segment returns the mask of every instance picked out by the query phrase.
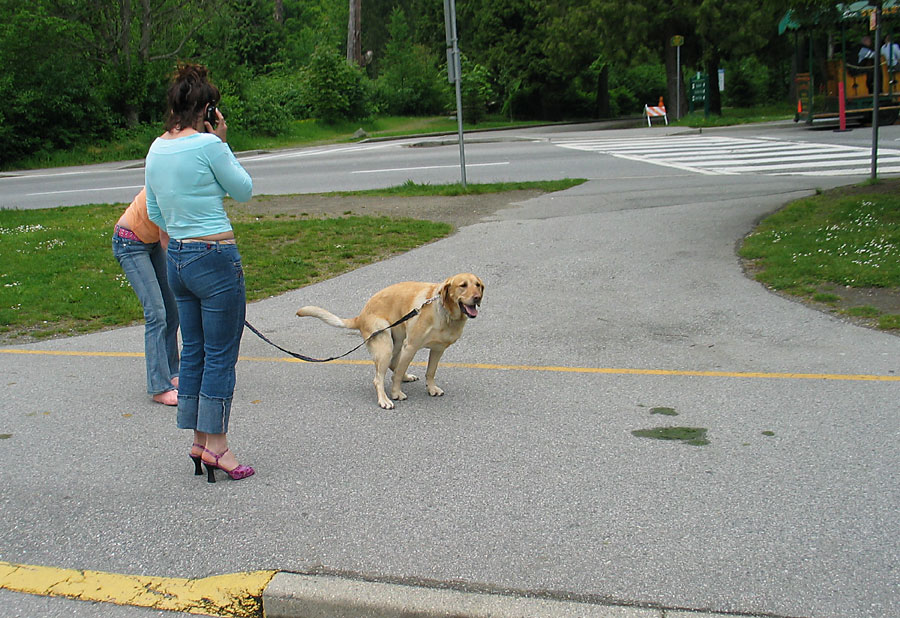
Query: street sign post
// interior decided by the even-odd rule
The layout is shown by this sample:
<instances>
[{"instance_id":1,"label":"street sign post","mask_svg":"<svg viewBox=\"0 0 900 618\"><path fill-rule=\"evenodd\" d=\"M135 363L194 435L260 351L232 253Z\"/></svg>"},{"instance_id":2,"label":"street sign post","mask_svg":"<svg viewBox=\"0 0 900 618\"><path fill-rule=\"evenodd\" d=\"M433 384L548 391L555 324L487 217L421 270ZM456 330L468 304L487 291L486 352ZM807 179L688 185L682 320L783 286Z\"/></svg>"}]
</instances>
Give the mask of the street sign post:
<instances>
[{"instance_id":1,"label":"street sign post","mask_svg":"<svg viewBox=\"0 0 900 618\"><path fill-rule=\"evenodd\" d=\"M447 47L448 69L448 79L451 83L455 83L459 148L460 156L461 184L463 188L467 188L462 113L461 80L461 65L458 44L455 5L455 0L444 0L445 26L445 31Z\"/></svg>"},{"instance_id":2,"label":"street sign post","mask_svg":"<svg viewBox=\"0 0 900 618\"><path fill-rule=\"evenodd\" d=\"M680 35L674 35L671 40L671 45L676 48L676 98L675 119L677 120L681 117L680 106L680 77L681 73L680 52L680 48L684 42L684 37Z\"/></svg>"}]
</instances>

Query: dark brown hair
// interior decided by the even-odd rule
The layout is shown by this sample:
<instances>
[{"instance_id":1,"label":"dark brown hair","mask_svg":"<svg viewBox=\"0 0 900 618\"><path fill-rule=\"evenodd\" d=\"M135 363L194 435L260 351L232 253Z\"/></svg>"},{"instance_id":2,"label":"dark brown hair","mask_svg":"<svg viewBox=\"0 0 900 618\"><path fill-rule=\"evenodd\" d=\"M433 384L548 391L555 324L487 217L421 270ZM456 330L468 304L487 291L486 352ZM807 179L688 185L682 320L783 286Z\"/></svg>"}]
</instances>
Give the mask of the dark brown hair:
<instances>
[{"instance_id":1,"label":"dark brown hair","mask_svg":"<svg viewBox=\"0 0 900 618\"><path fill-rule=\"evenodd\" d=\"M197 119L203 112L207 104L218 105L220 98L220 91L208 79L208 69L202 65L192 64L179 64L176 73L167 93L167 99L169 114L165 126L166 130L171 130L178 127L183 128L193 126Z\"/></svg>"}]
</instances>

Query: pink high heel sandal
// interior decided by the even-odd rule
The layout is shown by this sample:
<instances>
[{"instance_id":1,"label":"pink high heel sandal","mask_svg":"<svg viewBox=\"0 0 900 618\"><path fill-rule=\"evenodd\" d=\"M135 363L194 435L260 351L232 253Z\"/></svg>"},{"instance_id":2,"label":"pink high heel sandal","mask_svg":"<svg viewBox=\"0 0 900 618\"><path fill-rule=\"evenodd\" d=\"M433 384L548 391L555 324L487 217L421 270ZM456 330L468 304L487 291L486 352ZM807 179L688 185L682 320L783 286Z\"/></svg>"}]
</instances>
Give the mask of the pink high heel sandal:
<instances>
[{"instance_id":1,"label":"pink high heel sandal","mask_svg":"<svg viewBox=\"0 0 900 618\"><path fill-rule=\"evenodd\" d=\"M238 480L254 475L255 471L252 467L244 465L239 465L232 469L228 470L222 467L218 463L221 457L225 455L230 449L226 448L221 454L217 454L204 447L204 452L209 454L215 458L215 463L210 463L205 460L202 461L207 470L208 483L216 483L214 471L221 468L233 480Z\"/></svg>"}]
</instances>

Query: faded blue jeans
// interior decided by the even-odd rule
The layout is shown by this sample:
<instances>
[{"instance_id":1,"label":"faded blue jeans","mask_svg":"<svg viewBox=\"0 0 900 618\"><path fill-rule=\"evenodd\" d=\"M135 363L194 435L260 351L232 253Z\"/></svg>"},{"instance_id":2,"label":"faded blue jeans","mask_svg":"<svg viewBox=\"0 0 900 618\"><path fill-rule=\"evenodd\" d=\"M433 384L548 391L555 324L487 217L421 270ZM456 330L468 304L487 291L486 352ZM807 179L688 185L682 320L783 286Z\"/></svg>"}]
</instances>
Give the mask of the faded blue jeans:
<instances>
[{"instance_id":1,"label":"faded blue jeans","mask_svg":"<svg viewBox=\"0 0 900 618\"><path fill-rule=\"evenodd\" d=\"M227 433L235 383L235 369L244 325L246 297L241 257L235 244L214 243L170 241L168 249L168 277L177 302L182 334L182 355L179 382L177 427L213 434Z\"/></svg>"},{"instance_id":2,"label":"faded blue jeans","mask_svg":"<svg viewBox=\"0 0 900 618\"><path fill-rule=\"evenodd\" d=\"M179 358L177 340L179 321L175 297L167 281L166 254L160 243L145 243L113 235L112 250L143 307L145 323L145 355L148 393L155 395L174 389L171 379L179 375Z\"/></svg>"}]
</instances>

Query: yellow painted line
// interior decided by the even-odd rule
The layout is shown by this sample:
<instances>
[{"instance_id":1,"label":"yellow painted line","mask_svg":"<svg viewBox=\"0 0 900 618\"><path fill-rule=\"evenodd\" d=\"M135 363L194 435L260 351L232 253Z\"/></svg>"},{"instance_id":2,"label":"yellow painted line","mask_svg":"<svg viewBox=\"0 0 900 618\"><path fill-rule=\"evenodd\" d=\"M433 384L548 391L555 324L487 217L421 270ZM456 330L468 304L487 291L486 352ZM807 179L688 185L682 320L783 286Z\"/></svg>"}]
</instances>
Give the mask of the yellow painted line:
<instances>
[{"instance_id":1,"label":"yellow painted line","mask_svg":"<svg viewBox=\"0 0 900 618\"><path fill-rule=\"evenodd\" d=\"M223 575L197 579L186 579L125 575L94 571L14 564L0 561L0 589L44 596L57 596L86 601L100 602L222 617L263 617L262 594L277 571L260 571Z\"/></svg>"},{"instance_id":2,"label":"yellow painted line","mask_svg":"<svg viewBox=\"0 0 900 618\"><path fill-rule=\"evenodd\" d=\"M886 375L777 372L739 372L618 368L516 365L472 363L441 362L440 367L476 369L498 371L522 371L591 374L655 376L718 377L753 379L789 379L800 380L804 379L827 380L890 382L900 382L900 376ZM0 349L0 353L69 356L108 357L144 357L143 353L58 351L38 350ZM290 357L252 357L240 356L239 360L250 362L307 363ZM372 360L354 360L340 359L326 363L336 365L372 365ZM412 366L426 366L426 362L412 362Z\"/></svg>"},{"instance_id":3,"label":"yellow painted line","mask_svg":"<svg viewBox=\"0 0 900 618\"><path fill-rule=\"evenodd\" d=\"M106 357L123 357L140 358L144 357L144 353L113 352L68 351L36 350L6 349L0 351L0 353L14 354L35 355L64 356Z\"/></svg>"}]
</instances>

